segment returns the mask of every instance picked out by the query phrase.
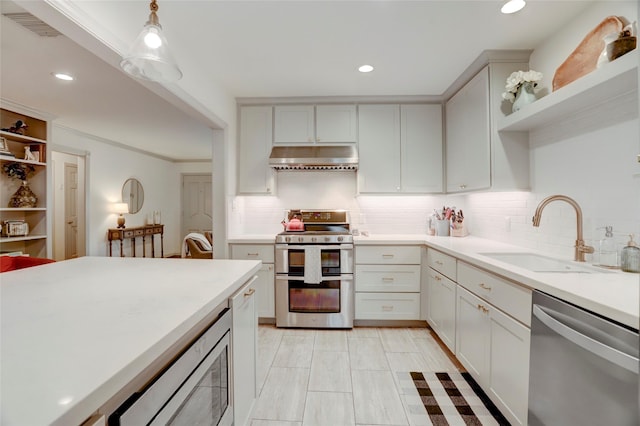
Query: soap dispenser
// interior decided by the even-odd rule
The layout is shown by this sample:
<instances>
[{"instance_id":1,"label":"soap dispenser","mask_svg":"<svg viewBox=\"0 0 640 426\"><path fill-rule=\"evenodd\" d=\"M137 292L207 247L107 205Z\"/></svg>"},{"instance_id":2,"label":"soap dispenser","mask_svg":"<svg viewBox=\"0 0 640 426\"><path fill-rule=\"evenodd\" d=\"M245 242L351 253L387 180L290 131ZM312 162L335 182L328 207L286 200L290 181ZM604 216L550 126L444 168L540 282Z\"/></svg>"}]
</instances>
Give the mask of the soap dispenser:
<instances>
[{"instance_id":1,"label":"soap dispenser","mask_svg":"<svg viewBox=\"0 0 640 426\"><path fill-rule=\"evenodd\" d=\"M634 241L633 238L633 234L630 234L630 239L626 246L622 249L621 262L621 266L623 271L627 272L631 272L640 273L640 249Z\"/></svg>"},{"instance_id":2,"label":"soap dispenser","mask_svg":"<svg viewBox=\"0 0 640 426\"><path fill-rule=\"evenodd\" d=\"M616 268L618 265L618 255L616 247L615 239L613 237L613 226L605 226L605 239L600 240L599 249L599 265L604 267L611 268Z\"/></svg>"}]
</instances>

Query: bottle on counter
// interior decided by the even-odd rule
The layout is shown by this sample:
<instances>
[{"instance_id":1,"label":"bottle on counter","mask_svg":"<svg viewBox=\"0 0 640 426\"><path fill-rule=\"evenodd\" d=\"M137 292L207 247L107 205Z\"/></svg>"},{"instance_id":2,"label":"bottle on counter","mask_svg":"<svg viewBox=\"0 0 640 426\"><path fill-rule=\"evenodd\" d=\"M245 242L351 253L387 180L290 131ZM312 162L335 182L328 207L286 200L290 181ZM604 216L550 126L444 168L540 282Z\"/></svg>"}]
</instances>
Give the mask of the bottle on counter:
<instances>
[{"instance_id":1,"label":"bottle on counter","mask_svg":"<svg viewBox=\"0 0 640 426\"><path fill-rule=\"evenodd\" d=\"M628 272L640 273L640 249L637 245L633 239L634 238L633 234L630 234L630 239L626 246L622 249L621 260L621 267L623 271Z\"/></svg>"},{"instance_id":2,"label":"bottle on counter","mask_svg":"<svg viewBox=\"0 0 640 426\"><path fill-rule=\"evenodd\" d=\"M618 267L618 254L614 237L613 236L613 226L605 226L605 238L600 240L599 249L599 265L605 267L610 268L614 268Z\"/></svg>"}]
</instances>

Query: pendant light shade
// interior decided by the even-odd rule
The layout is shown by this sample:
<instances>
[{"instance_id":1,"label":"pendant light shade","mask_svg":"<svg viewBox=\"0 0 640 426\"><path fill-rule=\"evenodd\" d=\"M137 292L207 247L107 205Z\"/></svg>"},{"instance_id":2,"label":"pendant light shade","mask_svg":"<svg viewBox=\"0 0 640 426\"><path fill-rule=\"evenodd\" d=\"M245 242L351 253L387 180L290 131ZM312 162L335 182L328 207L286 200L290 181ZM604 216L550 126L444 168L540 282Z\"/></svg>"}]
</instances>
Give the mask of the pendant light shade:
<instances>
[{"instance_id":1,"label":"pendant light shade","mask_svg":"<svg viewBox=\"0 0 640 426\"><path fill-rule=\"evenodd\" d=\"M129 51L124 57L120 64L121 68L129 74L137 78L160 82L175 82L181 78L182 74L168 48L167 41L162 31L162 27L156 14L158 7L156 0L151 0L150 7L151 12L149 18L144 27L134 42Z\"/></svg>"}]
</instances>

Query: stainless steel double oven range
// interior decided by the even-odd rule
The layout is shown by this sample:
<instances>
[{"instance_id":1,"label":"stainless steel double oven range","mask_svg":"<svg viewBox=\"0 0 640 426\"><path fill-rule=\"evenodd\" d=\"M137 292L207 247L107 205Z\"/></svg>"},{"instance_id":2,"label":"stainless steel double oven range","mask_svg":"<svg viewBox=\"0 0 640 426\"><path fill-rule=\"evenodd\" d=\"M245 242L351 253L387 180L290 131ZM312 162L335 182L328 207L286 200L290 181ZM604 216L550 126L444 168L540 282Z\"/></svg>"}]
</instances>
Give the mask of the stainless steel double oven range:
<instances>
[{"instance_id":1,"label":"stainless steel double oven range","mask_svg":"<svg viewBox=\"0 0 640 426\"><path fill-rule=\"evenodd\" d=\"M352 328L354 315L353 238L349 228L347 211L337 210L289 210L288 215L289 219L294 217L301 218L305 228L297 231L286 231L276 235L275 254L276 280L275 285L276 307L276 327L336 328Z\"/></svg>"}]
</instances>

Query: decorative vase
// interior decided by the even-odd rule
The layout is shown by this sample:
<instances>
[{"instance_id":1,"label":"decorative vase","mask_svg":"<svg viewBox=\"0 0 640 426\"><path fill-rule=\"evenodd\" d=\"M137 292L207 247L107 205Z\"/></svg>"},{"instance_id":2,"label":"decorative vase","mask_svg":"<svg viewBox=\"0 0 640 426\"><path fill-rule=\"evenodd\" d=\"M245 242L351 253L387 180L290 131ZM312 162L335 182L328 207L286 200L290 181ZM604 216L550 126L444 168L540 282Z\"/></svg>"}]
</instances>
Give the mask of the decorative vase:
<instances>
[{"instance_id":1,"label":"decorative vase","mask_svg":"<svg viewBox=\"0 0 640 426\"><path fill-rule=\"evenodd\" d=\"M526 105L535 102L536 98L534 91L535 83L527 81L521 84L518 88L514 102L512 108L512 112L516 112Z\"/></svg>"},{"instance_id":2,"label":"decorative vase","mask_svg":"<svg viewBox=\"0 0 640 426\"><path fill-rule=\"evenodd\" d=\"M8 207L17 208L32 208L36 206L37 202L37 198L30 188L27 181L23 180L21 185L15 193L11 197L9 202Z\"/></svg>"}]
</instances>

